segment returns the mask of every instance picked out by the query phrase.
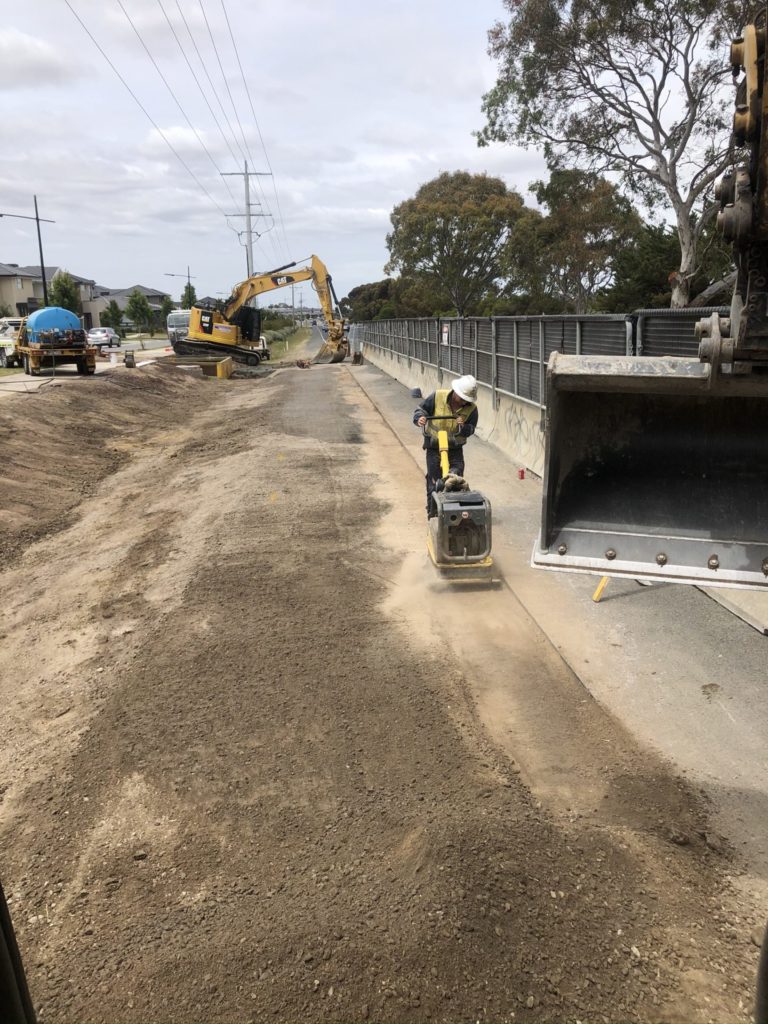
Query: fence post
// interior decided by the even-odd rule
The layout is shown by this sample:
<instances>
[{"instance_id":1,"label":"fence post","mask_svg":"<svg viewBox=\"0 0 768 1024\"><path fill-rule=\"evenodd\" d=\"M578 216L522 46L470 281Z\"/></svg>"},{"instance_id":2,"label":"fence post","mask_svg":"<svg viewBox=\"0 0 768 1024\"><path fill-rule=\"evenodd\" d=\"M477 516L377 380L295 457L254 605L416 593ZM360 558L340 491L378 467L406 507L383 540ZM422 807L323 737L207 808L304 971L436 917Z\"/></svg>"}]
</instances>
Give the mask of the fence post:
<instances>
[{"instance_id":1,"label":"fence post","mask_svg":"<svg viewBox=\"0 0 768 1024\"><path fill-rule=\"evenodd\" d=\"M442 382L442 353L443 325L442 318L439 318L437 325L437 334L436 357L437 381L439 386Z\"/></svg>"},{"instance_id":2,"label":"fence post","mask_svg":"<svg viewBox=\"0 0 768 1024\"><path fill-rule=\"evenodd\" d=\"M497 387L497 323L495 317L491 317L491 387L492 407L494 411L498 408Z\"/></svg>"},{"instance_id":3,"label":"fence post","mask_svg":"<svg viewBox=\"0 0 768 1024\"><path fill-rule=\"evenodd\" d=\"M582 355L582 324L581 320L577 320L576 325L576 355Z\"/></svg>"},{"instance_id":4,"label":"fence post","mask_svg":"<svg viewBox=\"0 0 768 1024\"><path fill-rule=\"evenodd\" d=\"M544 322L541 317L539 320L539 404L543 406L545 404L544 399L544 354L545 350L544 337Z\"/></svg>"},{"instance_id":5,"label":"fence post","mask_svg":"<svg viewBox=\"0 0 768 1024\"><path fill-rule=\"evenodd\" d=\"M513 324L513 394L519 397L519 380L518 363L519 349L518 326L518 321L514 319Z\"/></svg>"}]
</instances>

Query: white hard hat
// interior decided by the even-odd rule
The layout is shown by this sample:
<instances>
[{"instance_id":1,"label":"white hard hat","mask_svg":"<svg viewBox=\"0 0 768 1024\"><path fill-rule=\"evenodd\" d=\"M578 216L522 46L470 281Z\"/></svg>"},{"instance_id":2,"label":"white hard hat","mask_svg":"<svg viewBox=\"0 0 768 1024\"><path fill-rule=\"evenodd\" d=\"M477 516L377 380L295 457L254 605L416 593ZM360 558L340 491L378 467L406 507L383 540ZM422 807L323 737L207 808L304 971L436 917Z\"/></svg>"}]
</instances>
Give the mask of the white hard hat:
<instances>
[{"instance_id":1,"label":"white hard hat","mask_svg":"<svg viewBox=\"0 0 768 1024\"><path fill-rule=\"evenodd\" d=\"M475 404L477 397L477 382L474 376L470 375L465 375L453 380L452 389L460 398L466 402Z\"/></svg>"}]
</instances>

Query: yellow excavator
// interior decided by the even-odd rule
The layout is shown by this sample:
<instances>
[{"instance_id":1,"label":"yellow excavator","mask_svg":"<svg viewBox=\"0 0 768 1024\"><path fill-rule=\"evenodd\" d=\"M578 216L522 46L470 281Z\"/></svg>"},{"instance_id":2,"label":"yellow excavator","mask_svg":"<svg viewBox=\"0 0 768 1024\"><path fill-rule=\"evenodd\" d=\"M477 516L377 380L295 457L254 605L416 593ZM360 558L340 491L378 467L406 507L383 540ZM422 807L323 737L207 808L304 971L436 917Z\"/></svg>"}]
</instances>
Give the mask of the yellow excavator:
<instances>
[{"instance_id":1,"label":"yellow excavator","mask_svg":"<svg viewBox=\"0 0 768 1024\"><path fill-rule=\"evenodd\" d=\"M249 303L261 294L296 283L310 281L318 297L328 328L327 336L314 361L335 363L343 361L348 353L348 343L344 331L344 322L338 311L339 304L333 286L332 279L324 263L317 256L311 255L308 265L300 267L294 262L267 272L252 276L237 285L228 299L218 306L194 306L191 311L187 336L172 342L174 350L179 355L231 355L235 361L254 367L261 361L262 355L258 345L260 334L261 314L259 309Z\"/></svg>"},{"instance_id":2,"label":"yellow excavator","mask_svg":"<svg viewBox=\"0 0 768 1024\"><path fill-rule=\"evenodd\" d=\"M699 359L552 355L547 373L545 477L540 531L531 562L540 568L713 586L768 589L768 24L764 11L730 47L734 76L744 73L737 90L733 138L745 161L718 184L719 226L733 246L737 277L729 318L715 314L699 322Z\"/></svg>"}]
</instances>

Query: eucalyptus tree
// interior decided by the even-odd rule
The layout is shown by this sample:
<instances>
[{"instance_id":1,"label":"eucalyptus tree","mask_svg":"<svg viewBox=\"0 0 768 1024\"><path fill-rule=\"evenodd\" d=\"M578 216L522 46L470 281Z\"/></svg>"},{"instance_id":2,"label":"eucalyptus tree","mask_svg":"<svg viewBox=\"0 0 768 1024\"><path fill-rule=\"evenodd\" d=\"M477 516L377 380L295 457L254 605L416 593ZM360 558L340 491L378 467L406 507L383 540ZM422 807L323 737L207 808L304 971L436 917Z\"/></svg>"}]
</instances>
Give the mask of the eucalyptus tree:
<instances>
[{"instance_id":1,"label":"eucalyptus tree","mask_svg":"<svg viewBox=\"0 0 768 1024\"><path fill-rule=\"evenodd\" d=\"M390 259L384 271L417 276L443 290L459 316L474 312L485 294L502 273L502 256L512 228L523 208L522 198L499 178L461 171L443 174L421 186L414 196L395 207L391 215L392 230L387 237Z\"/></svg>"},{"instance_id":2,"label":"eucalyptus tree","mask_svg":"<svg viewBox=\"0 0 768 1024\"><path fill-rule=\"evenodd\" d=\"M730 139L732 93L724 86L730 75L727 42L746 20L746 5L710 0L611 0L503 0L509 18L495 24L489 34L489 52L498 64L497 82L482 100L486 123L477 136L481 146L495 140L543 148L550 164L612 174L654 214L670 212L680 241L680 263L672 278L672 306L685 306L698 267L700 240L715 209L711 199L714 182L732 162Z\"/></svg>"}]
</instances>

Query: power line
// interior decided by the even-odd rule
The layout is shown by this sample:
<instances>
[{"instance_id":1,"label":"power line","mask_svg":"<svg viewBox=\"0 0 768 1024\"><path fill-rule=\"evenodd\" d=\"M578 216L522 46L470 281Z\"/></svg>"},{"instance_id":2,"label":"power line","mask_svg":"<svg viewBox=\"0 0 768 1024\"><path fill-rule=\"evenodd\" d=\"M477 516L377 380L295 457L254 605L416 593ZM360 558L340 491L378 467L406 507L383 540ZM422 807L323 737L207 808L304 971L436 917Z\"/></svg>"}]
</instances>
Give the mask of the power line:
<instances>
[{"instance_id":1,"label":"power line","mask_svg":"<svg viewBox=\"0 0 768 1024\"><path fill-rule=\"evenodd\" d=\"M135 24L125 8L122 0L117 0L118 4L166 88L176 104L180 112L195 136L215 170L221 176L221 171L197 130L192 123L166 78L149 49ZM235 198L227 182L224 182L231 198L235 203Z\"/></svg>"},{"instance_id":2,"label":"power line","mask_svg":"<svg viewBox=\"0 0 768 1024\"><path fill-rule=\"evenodd\" d=\"M279 222L287 252L290 250L279 200L276 182L254 106L249 87L245 76L236 42L226 8L224 0L220 0L222 8L227 25L243 83L266 162L271 176Z\"/></svg>"},{"instance_id":3,"label":"power line","mask_svg":"<svg viewBox=\"0 0 768 1024\"><path fill-rule=\"evenodd\" d=\"M238 164L238 159L229 141L226 137L206 94L199 82L198 78L168 14L163 6L162 0L156 0L173 35L179 49L185 61L193 79L209 111L225 145L228 149L233 161Z\"/></svg>"},{"instance_id":4,"label":"power line","mask_svg":"<svg viewBox=\"0 0 768 1024\"><path fill-rule=\"evenodd\" d=\"M176 0L176 6L183 22L195 51L200 66L203 70L229 130L236 147L239 149L241 158L243 160L247 159L247 155L240 143L233 128L228 115L221 100L208 70L207 63L203 58L188 22L180 4L180 0ZM233 154L236 163L240 162Z\"/></svg>"},{"instance_id":5,"label":"power line","mask_svg":"<svg viewBox=\"0 0 768 1024\"><path fill-rule=\"evenodd\" d=\"M239 112L230 88L220 55L204 5L203 0L197 0L205 22L208 33L220 70L225 86L240 132L245 148L247 151L251 164L255 166L255 161L252 155L243 127ZM275 242L274 237L270 234L270 238L276 257L279 263L280 257ZM266 204L266 196L262 190L262 197Z\"/></svg>"},{"instance_id":6,"label":"power line","mask_svg":"<svg viewBox=\"0 0 768 1024\"><path fill-rule=\"evenodd\" d=\"M168 139L165 134L149 113L134 91L130 87L102 47L95 38L72 5L70 0L63 0L73 15L141 110L179 162L202 191L226 220L226 215L223 209Z\"/></svg>"},{"instance_id":7,"label":"power line","mask_svg":"<svg viewBox=\"0 0 768 1024\"><path fill-rule=\"evenodd\" d=\"M202 0L197 0L201 10L221 73L240 132L247 155L253 165L255 164L243 129L239 114L230 89L221 59Z\"/></svg>"}]
</instances>

